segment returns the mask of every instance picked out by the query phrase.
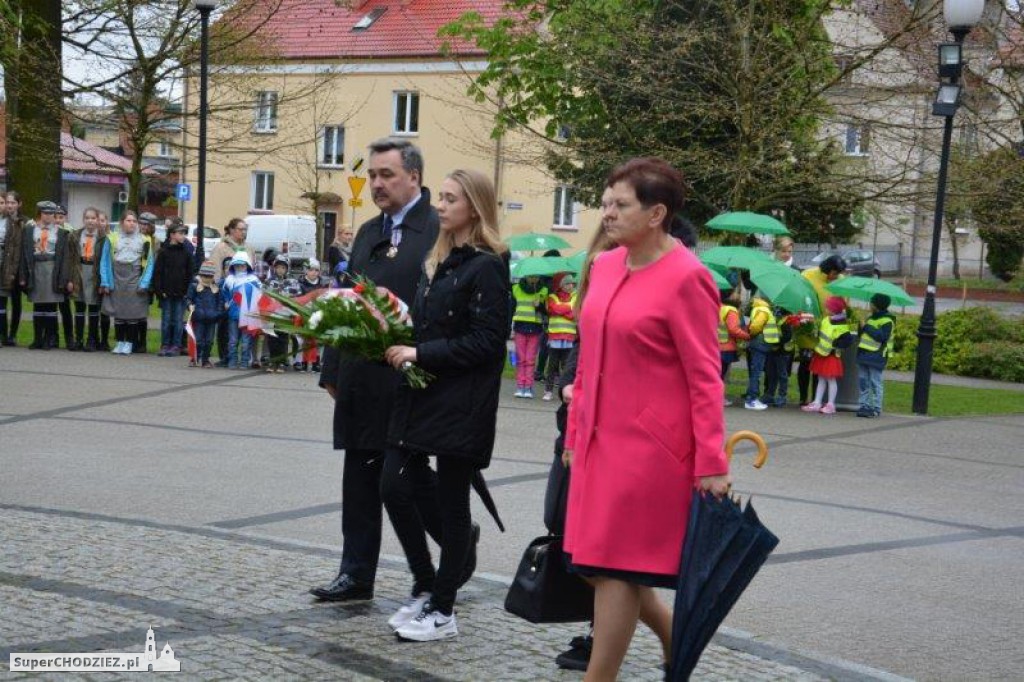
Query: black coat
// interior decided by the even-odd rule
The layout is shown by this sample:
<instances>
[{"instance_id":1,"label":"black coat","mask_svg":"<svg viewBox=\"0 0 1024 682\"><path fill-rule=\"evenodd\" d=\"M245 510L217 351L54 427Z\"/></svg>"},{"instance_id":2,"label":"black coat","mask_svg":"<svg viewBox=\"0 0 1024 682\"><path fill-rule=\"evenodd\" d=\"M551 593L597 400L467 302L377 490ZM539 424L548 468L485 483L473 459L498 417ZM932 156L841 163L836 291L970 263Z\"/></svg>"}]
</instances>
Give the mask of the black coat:
<instances>
[{"instance_id":1,"label":"black coat","mask_svg":"<svg viewBox=\"0 0 1024 682\"><path fill-rule=\"evenodd\" d=\"M437 377L424 389L413 389L404 384L400 387L388 434L388 444L434 455L468 458L480 468L488 466L493 448L502 372L505 360L510 289L508 268L504 259L492 253L471 247L458 247L438 267L433 279L421 278L412 312L415 333L418 365Z\"/></svg>"},{"instance_id":2,"label":"black coat","mask_svg":"<svg viewBox=\"0 0 1024 682\"><path fill-rule=\"evenodd\" d=\"M386 444L389 420L397 389L402 380L400 374L385 364L340 357L336 349L328 348L324 351L321 384L333 384L336 389L333 436L335 449L383 450ZM402 224L402 241L394 258L386 256L391 242L382 238L383 214L361 225L353 243L348 272L353 275L361 275L388 289L408 303L413 302L427 253L433 248L439 229L438 215L430 202L430 191L424 187L419 202L407 213Z\"/></svg>"},{"instance_id":3,"label":"black coat","mask_svg":"<svg viewBox=\"0 0 1024 682\"><path fill-rule=\"evenodd\" d=\"M158 251L155 262L151 289L157 296L174 298L186 296L194 276L194 260L184 243L177 245L168 242Z\"/></svg>"}]
</instances>

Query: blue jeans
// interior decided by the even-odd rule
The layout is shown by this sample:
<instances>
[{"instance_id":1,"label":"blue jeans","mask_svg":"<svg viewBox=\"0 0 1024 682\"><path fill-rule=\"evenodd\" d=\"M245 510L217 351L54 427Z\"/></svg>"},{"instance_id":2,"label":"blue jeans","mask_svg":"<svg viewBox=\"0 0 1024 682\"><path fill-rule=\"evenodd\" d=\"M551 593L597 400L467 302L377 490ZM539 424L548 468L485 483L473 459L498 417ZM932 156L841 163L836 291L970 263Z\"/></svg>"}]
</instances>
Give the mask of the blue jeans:
<instances>
[{"instance_id":1,"label":"blue jeans","mask_svg":"<svg viewBox=\"0 0 1024 682\"><path fill-rule=\"evenodd\" d=\"M754 347L748 348L749 366L749 370L748 387L745 396L745 400L750 401L757 400L761 393L760 385L768 355L768 351Z\"/></svg>"},{"instance_id":2,"label":"blue jeans","mask_svg":"<svg viewBox=\"0 0 1024 682\"><path fill-rule=\"evenodd\" d=\"M185 302L184 297L169 297L160 299L161 314L161 346L178 346L182 337L183 327L183 317Z\"/></svg>"},{"instance_id":3,"label":"blue jeans","mask_svg":"<svg viewBox=\"0 0 1024 682\"><path fill-rule=\"evenodd\" d=\"M227 368L233 368L240 367L247 368L251 365L252 359L253 337L249 334L242 331L238 325L238 320L228 320L228 351Z\"/></svg>"},{"instance_id":4,"label":"blue jeans","mask_svg":"<svg viewBox=\"0 0 1024 682\"><path fill-rule=\"evenodd\" d=\"M787 400L789 375L792 362L792 353L787 351L772 351L767 357L765 388L762 398L762 402L781 406L786 404Z\"/></svg>"},{"instance_id":5,"label":"blue jeans","mask_svg":"<svg viewBox=\"0 0 1024 682\"><path fill-rule=\"evenodd\" d=\"M217 320L212 321L193 321L193 329L196 338L197 354L197 360L198 364L209 361L212 345L216 336Z\"/></svg>"},{"instance_id":6,"label":"blue jeans","mask_svg":"<svg viewBox=\"0 0 1024 682\"><path fill-rule=\"evenodd\" d=\"M858 381L860 397L860 409L867 410L880 414L882 409L883 393L882 369L873 367L858 363Z\"/></svg>"}]
</instances>

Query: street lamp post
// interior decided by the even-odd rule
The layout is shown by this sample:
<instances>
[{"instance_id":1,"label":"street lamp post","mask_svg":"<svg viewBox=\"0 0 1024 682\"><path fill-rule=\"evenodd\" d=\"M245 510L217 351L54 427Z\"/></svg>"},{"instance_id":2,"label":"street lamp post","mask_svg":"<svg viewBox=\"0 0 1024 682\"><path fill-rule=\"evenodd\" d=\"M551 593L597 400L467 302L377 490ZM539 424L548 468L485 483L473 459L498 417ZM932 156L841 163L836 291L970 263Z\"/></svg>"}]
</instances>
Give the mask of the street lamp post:
<instances>
[{"instance_id":1,"label":"street lamp post","mask_svg":"<svg viewBox=\"0 0 1024 682\"><path fill-rule=\"evenodd\" d=\"M207 129L208 103L208 63L209 41L209 16L216 7L219 0L194 0L194 7L199 11L201 20L200 49L200 86L198 158L197 215L196 261L201 264L205 259L204 239L205 235L205 204Z\"/></svg>"},{"instance_id":2,"label":"street lamp post","mask_svg":"<svg viewBox=\"0 0 1024 682\"><path fill-rule=\"evenodd\" d=\"M936 332L935 299L937 272L953 125L953 118L959 106L962 90L960 84L963 63L962 50L965 37L980 20L984 9L984 0L944 0L944 19L956 42L940 44L938 49L940 86L933 103L932 114L945 118L940 160L927 287L917 335L919 340L917 351L912 407L914 414L927 414L933 361L933 351Z\"/></svg>"}]
</instances>

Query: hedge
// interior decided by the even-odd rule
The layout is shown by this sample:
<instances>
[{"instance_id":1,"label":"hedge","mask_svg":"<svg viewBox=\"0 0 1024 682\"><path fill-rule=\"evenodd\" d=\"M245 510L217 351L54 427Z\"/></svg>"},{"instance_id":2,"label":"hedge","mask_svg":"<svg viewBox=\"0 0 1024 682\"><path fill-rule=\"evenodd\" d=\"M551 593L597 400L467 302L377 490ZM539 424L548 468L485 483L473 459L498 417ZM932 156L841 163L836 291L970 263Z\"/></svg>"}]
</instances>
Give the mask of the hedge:
<instances>
[{"instance_id":1,"label":"hedge","mask_svg":"<svg viewBox=\"0 0 1024 682\"><path fill-rule=\"evenodd\" d=\"M985 378L1024 383L1024 319L1003 317L989 307L973 307L941 313L937 319L937 336L933 353L933 370L941 374ZM889 367L898 370L913 370L916 362L918 315L896 315L897 321Z\"/></svg>"}]
</instances>

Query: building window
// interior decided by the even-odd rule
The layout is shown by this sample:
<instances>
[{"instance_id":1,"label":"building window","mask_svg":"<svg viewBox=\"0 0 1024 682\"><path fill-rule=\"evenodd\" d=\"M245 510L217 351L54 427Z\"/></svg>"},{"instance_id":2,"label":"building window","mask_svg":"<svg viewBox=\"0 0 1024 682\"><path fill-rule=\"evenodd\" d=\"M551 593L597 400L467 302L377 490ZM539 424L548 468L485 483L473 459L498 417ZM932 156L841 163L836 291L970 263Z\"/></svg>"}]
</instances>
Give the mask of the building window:
<instances>
[{"instance_id":1,"label":"building window","mask_svg":"<svg viewBox=\"0 0 1024 682\"><path fill-rule=\"evenodd\" d=\"M344 145L345 131L344 126L334 125L329 125L322 128L320 140L319 165L326 167L342 167L344 164Z\"/></svg>"},{"instance_id":2,"label":"building window","mask_svg":"<svg viewBox=\"0 0 1024 682\"><path fill-rule=\"evenodd\" d=\"M861 156L869 154L870 131L867 125L861 124L850 123L846 125L845 136L845 141L844 150L846 155L855 156Z\"/></svg>"},{"instance_id":3,"label":"building window","mask_svg":"<svg viewBox=\"0 0 1024 682\"><path fill-rule=\"evenodd\" d=\"M554 202L554 216L553 227L563 229L576 229L575 218L575 199L573 189L562 184L555 189Z\"/></svg>"},{"instance_id":4,"label":"building window","mask_svg":"<svg viewBox=\"0 0 1024 682\"><path fill-rule=\"evenodd\" d=\"M419 96L417 92L395 92L395 105L394 134L413 135L418 133L419 105Z\"/></svg>"},{"instance_id":5,"label":"building window","mask_svg":"<svg viewBox=\"0 0 1024 682\"><path fill-rule=\"evenodd\" d=\"M271 172L257 171L252 173L251 202L251 208L255 210L273 210L274 183L274 174Z\"/></svg>"},{"instance_id":6,"label":"building window","mask_svg":"<svg viewBox=\"0 0 1024 682\"><path fill-rule=\"evenodd\" d=\"M257 94L254 130L258 132L276 132L277 128L278 108L278 96L277 92L271 91L262 91Z\"/></svg>"},{"instance_id":7,"label":"building window","mask_svg":"<svg viewBox=\"0 0 1024 682\"><path fill-rule=\"evenodd\" d=\"M170 141L166 140L160 140L159 145L159 150L158 155L161 157L173 157L174 153L173 146Z\"/></svg>"}]
</instances>

